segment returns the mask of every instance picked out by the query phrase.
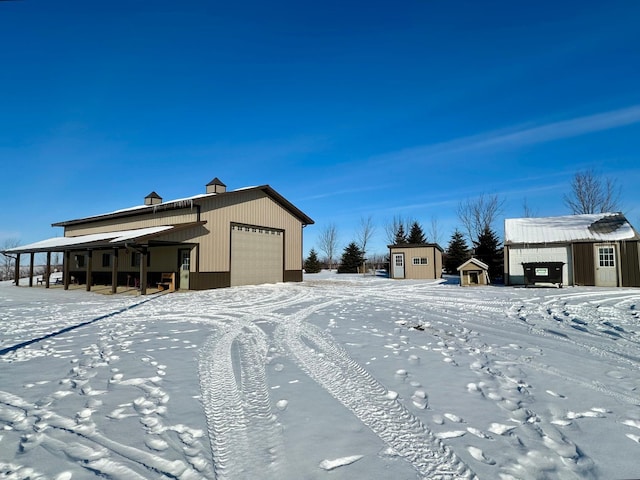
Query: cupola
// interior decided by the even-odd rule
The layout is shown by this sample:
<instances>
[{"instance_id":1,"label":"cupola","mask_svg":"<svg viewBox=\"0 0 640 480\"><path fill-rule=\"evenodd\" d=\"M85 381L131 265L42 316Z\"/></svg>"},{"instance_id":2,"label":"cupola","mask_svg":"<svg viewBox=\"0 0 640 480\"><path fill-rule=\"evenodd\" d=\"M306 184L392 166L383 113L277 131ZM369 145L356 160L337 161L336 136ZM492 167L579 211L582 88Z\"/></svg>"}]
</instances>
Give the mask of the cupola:
<instances>
[{"instance_id":1,"label":"cupola","mask_svg":"<svg viewBox=\"0 0 640 480\"><path fill-rule=\"evenodd\" d=\"M151 193L147 195L144 199L144 205L154 205L162 203L162 197L161 197L154 191L151 192Z\"/></svg>"},{"instance_id":2,"label":"cupola","mask_svg":"<svg viewBox=\"0 0 640 480\"><path fill-rule=\"evenodd\" d=\"M226 185L220 181L216 176L213 180L206 185L206 192L207 194L212 193L222 193L226 192Z\"/></svg>"}]
</instances>

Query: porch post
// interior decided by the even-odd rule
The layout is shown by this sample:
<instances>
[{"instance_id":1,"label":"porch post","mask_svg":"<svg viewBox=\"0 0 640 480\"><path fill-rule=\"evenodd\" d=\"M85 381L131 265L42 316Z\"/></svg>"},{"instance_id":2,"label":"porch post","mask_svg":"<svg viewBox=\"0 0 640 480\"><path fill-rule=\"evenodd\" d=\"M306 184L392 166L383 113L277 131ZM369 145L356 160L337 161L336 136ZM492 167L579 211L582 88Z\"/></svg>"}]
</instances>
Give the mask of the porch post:
<instances>
[{"instance_id":1,"label":"porch post","mask_svg":"<svg viewBox=\"0 0 640 480\"><path fill-rule=\"evenodd\" d=\"M45 288L49 288L50 284L50 280L49 280L51 269L51 252L47 252L46 259L46 265L44 274L45 276L45 280L44 285L45 283Z\"/></svg>"},{"instance_id":2,"label":"porch post","mask_svg":"<svg viewBox=\"0 0 640 480\"><path fill-rule=\"evenodd\" d=\"M67 250L63 252L63 278L64 290L68 290L70 281L70 266L71 252Z\"/></svg>"},{"instance_id":3,"label":"porch post","mask_svg":"<svg viewBox=\"0 0 640 480\"><path fill-rule=\"evenodd\" d=\"M147 249L143 248L140 253L140 289L141 295L146 295L147 285Z\"/></svg>"},{"instance_id":4,"label":"porch post","mask_svg":"<svg viewBox=\"0 0 640 480\"><path fill-rule=\"evenodd\" d=\"M29 287L32 287L33 285L34 262L35 254L36 253L32 252L31 251L30 255L30 259L29 278Z\"/></svg>"},{"instance_id":5,"label":"porch post","mask_svg":"<svg viewBox=\"0 0 640 480\"><path fill-rule=\"evenodd\" d=\"M20 274L20 252L16 254L15 266L14 277L14 281L16 286L19 286Z\"/></svg>"},{"instance_id":6,"label":"porch post","mask_svg":"<svg viewBox=\"0 0 640 480\"><path fill-rule=\"evenodd\" d=\"M118 248L114 248L112 255L112 284L111 293L116 295L117 291L118 261L118 256L119 252Z\"/></svg>"},{"instance_id":7,"label":"porch post","mask_svg":"<svg viewBox=\"0 0 640 480\"><path fill-rule=\"evenodd\" d=\"M92 278L92 251L88 250L86 254L87 259L86 272L86 290L87 292L91 290Z\"/></svg>"}]
</instances>

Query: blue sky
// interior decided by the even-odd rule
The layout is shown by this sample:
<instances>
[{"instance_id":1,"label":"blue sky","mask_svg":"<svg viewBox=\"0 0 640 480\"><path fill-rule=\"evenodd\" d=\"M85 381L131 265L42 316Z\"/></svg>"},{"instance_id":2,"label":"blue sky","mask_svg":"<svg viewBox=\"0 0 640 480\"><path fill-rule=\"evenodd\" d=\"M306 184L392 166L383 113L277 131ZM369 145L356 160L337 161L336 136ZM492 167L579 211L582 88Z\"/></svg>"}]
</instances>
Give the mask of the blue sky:
<instances>
[{"instance_id":1,"label":"blue sky","mask_svg":"<svg viewBox=\"0 0 640 480\"><path fill-rule=\"evenodd\" d=\"M204 193L204 185L217 175L231 189L268 183L317 222L305 230L305 251L318 246L317 236L330 222L337 226L341 247L355 239L360 219L371 216L377 228L370 250L385 253L386 227L394 216L418 220L427 231L435 218L443 247L459 223L455 213L459 202L485 193L504 198L504 217L522 217L524 202L540 216L569 214L562 198L575 172L590 168L616 180L622 189L622 206L632 223L640 225L640 28L640 1L413 1L235 2L116 0L108 2L25 0L0 3L0 160L4 180L0 192L0 243L13 238L24 244L63 234L50 224L141 204L143 197L154 189L166 200ZM502 221L494 227L502 234Z\"/></svg>"}]
</instances>

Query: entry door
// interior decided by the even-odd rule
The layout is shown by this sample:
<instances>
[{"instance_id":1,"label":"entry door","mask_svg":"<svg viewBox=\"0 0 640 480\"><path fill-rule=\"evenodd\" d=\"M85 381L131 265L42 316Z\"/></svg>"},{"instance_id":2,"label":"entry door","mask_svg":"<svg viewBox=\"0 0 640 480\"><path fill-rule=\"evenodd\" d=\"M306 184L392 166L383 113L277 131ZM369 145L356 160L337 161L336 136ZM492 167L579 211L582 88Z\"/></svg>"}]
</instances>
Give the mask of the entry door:
<instances>
[{"instance_id":1,"label":"entry door","mask_svg":"<svg viewBox=\"0 0 640 480\"><path fill-rule=\"evenodd\" d=\"M403 253L393 253L393 278L405 278L404 255Z\"/></svg>"},{"instance_id":2,"label":"entry door","mask_svg":"<svg viewBox=\"0 0 640 480\"><path fill-rule=\"evenodd\" d=\"M180 268L179 267L180 284L179 285L180 289L188 290L189 288L190 259L190 249L184 249L179 251L179 256Z\"/></svg>"},{"instance_id":3,"label":"entry door","mask_svg":"<svg viewBox=\"0 0 640 480\"><path fill-rule=\"evenodd\" d=\"M595 245L595 271L595 282L596 286L615 287L617 286L617 273L616 250L615 245Z\"/></svg>"}]
</instances>

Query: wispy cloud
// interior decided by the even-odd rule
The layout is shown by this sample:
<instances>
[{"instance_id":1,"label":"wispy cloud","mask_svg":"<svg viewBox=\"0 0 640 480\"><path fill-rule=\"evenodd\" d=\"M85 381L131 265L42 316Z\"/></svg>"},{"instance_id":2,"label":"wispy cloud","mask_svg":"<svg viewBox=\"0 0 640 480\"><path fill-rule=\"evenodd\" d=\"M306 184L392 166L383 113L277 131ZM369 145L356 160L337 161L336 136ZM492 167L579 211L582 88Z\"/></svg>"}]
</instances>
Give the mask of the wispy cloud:
<instances>
[{"instance_id":1,"label":"wispy cloud","mask_svg":"<svg viewBox=\"0 0 640 480\"><path fill-rule=\"evenodd\" d=\"M363 187L347 189L331 191L326 191L326 192L310 196L299 198L299 201L315 200L324 198L335 197L343 195L347 195L355 193L359 193L377 190L381 187L377 186L370 186L368 187Z\"/></svg>"},{"instance_id":2,"label":"wispy cloud","mask_svg":"<svg viewBox=\"0 0 640 480\"><path fill-rule=\"evenodd\" d=\"M562 139L576 137L592 133L609 130L638 123L640 123L640 105L635 105L630 107L538 125L527 124L459 138L444 142L405 149L377 156L374 160L387 162L392 159L396 161L402 161L423 160L428 157L440 156L474 151L515 149L525 146L540 144Z\"/></svg>"}]
</instances>

